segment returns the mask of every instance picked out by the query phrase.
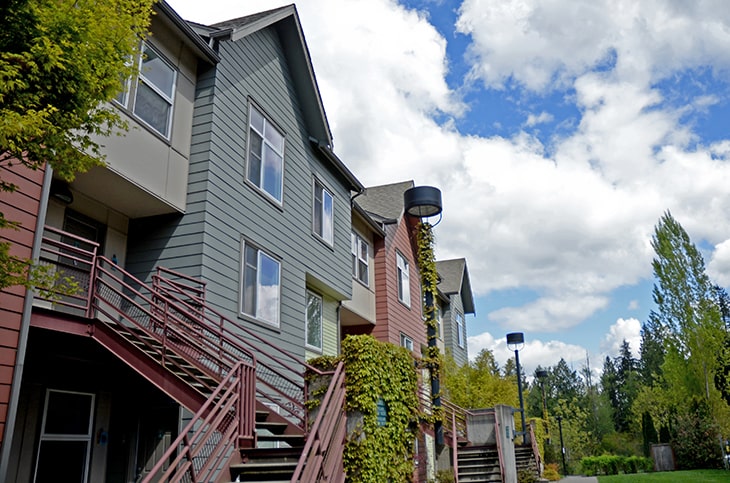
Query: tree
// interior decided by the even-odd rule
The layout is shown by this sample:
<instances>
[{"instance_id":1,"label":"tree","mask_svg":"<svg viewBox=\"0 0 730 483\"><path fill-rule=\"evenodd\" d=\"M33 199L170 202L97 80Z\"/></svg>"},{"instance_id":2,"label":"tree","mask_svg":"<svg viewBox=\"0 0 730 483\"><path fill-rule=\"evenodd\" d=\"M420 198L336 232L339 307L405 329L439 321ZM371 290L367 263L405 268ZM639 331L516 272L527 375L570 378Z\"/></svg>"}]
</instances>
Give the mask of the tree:
<instances>
[{"instance_id":1,"label":"tree","mask_svg":"<svg viewBox=\"0 0 730 483\"><path fill-rule=\"evenodd\" d=\"M717 423L722 423L727 427L719 429L728 431L730 408L713 384L716 374L727 363L724 347L726 331L716 292L706 273L703 258L681 225L667 212L659 219L652 241L656 256L652 263L656 281L652 290L657 309L650 318L654 335L660 335L663 345L663 360L661 364L661 376L652 373L653 385L643 387L637 396L634 413L638 415L648 414L660 428L681 427L680 421L688 421L716 432L718 428ZM699 459L712 456L696 454L697 448L691 447L691 439L675 433L675 451L692 454ZM703 436L718 442L718 433ZM697 411L698 407L707 407L706 411ZM643 378L647 377L646 370L642 368Z\"/></svg>"},{"instance_id":2,"label":"tree","mask_svg":"<svg viewBox=\"0 0 730 483\"><path fill-rule=\"evenodd\" d=\"M76 174L104 162L100 147L94 138L109 135L115 127L125 127L118 115L107 103L120 92L123 79L133 74L133 67L128 60L139 53L140 39L145 35L150 18L153 0L111 0L100 2L93 0L7 0L0 5L0 17L5 20L0 34L0 168L19 164L35 171L48 162L56 175L70 181ZM10 256L8 243L0 243L0 288L26 282L25 261ZM17 227L17 223L7 219L0 212L0 229ZM0 191L13 192L17 186L0 178Z\"/></svg>"},{"instance_id":3,"label":"tree","mask_svg":"<svg viewBox=\"0 0 730 483\"><path fill-rule=\"evenodd\" d=\"M448 353L444 358L442 377L445 392L450 401L462 407L475 409L492 407L497 404L506 404L514 407L518 406L518 394L515 376L509 377L504 377L500 375L499 367L496 363L492 352L484 348L473 361L460 367L454 362L452 357Z\"/></svg>"}]
</instances>

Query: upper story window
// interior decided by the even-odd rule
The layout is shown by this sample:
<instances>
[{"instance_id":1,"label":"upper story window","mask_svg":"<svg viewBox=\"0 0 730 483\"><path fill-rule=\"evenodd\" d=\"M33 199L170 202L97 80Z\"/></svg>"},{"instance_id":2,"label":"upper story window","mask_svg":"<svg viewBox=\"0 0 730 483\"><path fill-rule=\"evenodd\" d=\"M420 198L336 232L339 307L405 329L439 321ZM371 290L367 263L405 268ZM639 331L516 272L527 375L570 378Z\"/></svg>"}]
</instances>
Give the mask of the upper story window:
<instances>
[{"instance_id":1,"label":"upper story window","mask_svg":"<svg viewBox=\"0 0 730 483\"><path fill-rule=\"evenodd\" d=\"M333 206L333 196L319 181L315 179L314 184L313 209L313 231L323 240L329 245L333 245L334 231Z\"/></svg>"},{"instance_id":2,"label":"upper story window","mask_svg":"<svg viewBox=\"0 0 730 483\"><path fill-rule=\"evenodd\" d=\"M249 111L249 138L247 179L279 204L282 204L284 145L284 136L257 108L251 105Z\"/></svg>"},{"instance_id":3,"label":"upper story window","mask_svg":"<svg viewBox=\"0 0 730 483\"><path fill-rule=\"evenodd\" d=\"M142 122L169 140L171 129L177 71L150 46L143 42L141 59L136 60L138 64L138 74L135 82L126 81L124 92L117 96L116 101L131 111Z\"/></svg>"},{"instance_id":4,"label":"upper story window","mask_svg":"<svg viewBox=\"0 0 730 483\"><path fill-rule=\"evenodd\" d=\"M242 249L243 253L242 260L241 289L241 313L278 327L279 323L279 315L281 284L281 263L265 252L249 244L244 241Z\"/></svg>"},{"instance_id":5,"label":"upper story window","mask_svg":"<svg viewBox=\"0 0 730 483\"><path fill-rule=\"evenodd\" d=\"M352 276L368 287L369 284L369 245L362 237L351 231L351 244L352 266Z\"/></svg>"},{"instance_id":6,"label":"upper story window","mask_svg":"<svg viewBox=\"0 0 730 483\"><path fill-rule=\"evenodd\" d=\"M414 343L412 339L406 335L402 333L400 335L400 342L401 346L411 351L415 350L414 349Z\"/></svg>"},{"instance_id":7,"label":"upper story window","mask_svg":"<svg viewBox=\"0 0 730 483\"><path fill-rule=\"evenodd\" d=\"M397 264L397 280L398 296L399 300L407 306L410 307L410 294L409 271L409 263L400 253L396 252Z\"/></svg>"},{"instance_id":8,"label":"upper story window","mask_svg":"<svg viewBox=\"0 0 730 483\"><path fill-rule=\"evenodd\" d=\"M323 309L323 302L321 297L307 290L306 295L306 324L305 328L306 336L306 344L308 348L322 351L323 329L322 317Z\"/></svg>"},{"instance_id":9,"label":"upper story window","mask_svg":"<svg viewBox=\"0 0 730 483\"><path fill-rule=\"evenodd\" d=\"M455 312L455 316L457 333L457 342L459 347L464 348L466 341L466 333L465 320L463 315L459 312Z\"/></svg>"},{"instance_id":10,"label":"upper story window","mask_svg":"<svg viewBox=\"0 0 730 483\"><path fill-rule=\"evenodd\" d=\"M443 334L442 329L442 311L441 307L437 304L435 304L434 308L435 312L436 330L436 334L437 338L441 339Z\"/></svg>"}]
</instances>

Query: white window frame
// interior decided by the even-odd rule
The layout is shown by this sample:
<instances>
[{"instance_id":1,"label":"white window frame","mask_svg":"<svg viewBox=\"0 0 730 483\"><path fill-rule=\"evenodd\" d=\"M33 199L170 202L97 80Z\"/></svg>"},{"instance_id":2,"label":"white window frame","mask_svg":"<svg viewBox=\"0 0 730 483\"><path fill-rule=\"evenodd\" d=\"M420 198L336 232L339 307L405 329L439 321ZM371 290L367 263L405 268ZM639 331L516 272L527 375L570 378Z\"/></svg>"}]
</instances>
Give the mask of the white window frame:
<instances>
[{"instance_id":1,"label":"white window frame","mask_svg":"<svg viewBox=\"0 0 730 483\"><path fill-rule=\"evenodd\" d=\"M410 272L409 262L400 252L396 251L397 282L398 298L400 302L410 308Z\"/></svg>"},{"instance_id":2,"label":"white window frame","mask_svg":"<svg viewBox=\"0 0 730 483\"><path fill-rule=\"evenodd\" d=\"M239 307L239 311L241 315L252 318L256 320L275 327L280 327L281 299L281 261L277 258L255 245L242 240L241 245L241 263ZM265 315L261 308L261 300L266 298L262 296L263 289L261 277L262 277L262 271L261 267L263 262L272 262L276 264L276 277L277 281L276 290L276 304L274 316L270 318ZM255 273L255 290L253 293L253 308L247 307L246 292L246 288L248 280L246 276L252 272L248 269L253 269ZM256 252L256 266L250 265L247 260L247 249L251 250Z\"/></svg>"},{"instance_id":3,"label":"white window frame","mask_svg":"<svg viewBox=\"0 0 730 483\"><path fill-rule=\"evenodd\" d=\"M319 352L323 352L323 318L324 304L323 297L307 289L305 300L305 341L307 349ZM318 330L319 342L319 346L310 343L310 318L309 307L310 299L319 301L319 326Z\"/></svg>"},{"instance_id":4,"label":"white window frame","mask_svg":"<svg viewBox=\"0 0 730 483\"><path fill-rule=\"evenodd\" d=\"M93 425L95 409L95 394L75 391L70 391L54 389L48 389L46 390L41 429L40 440L36 450L35 467L33 477L33 482L37 481L38 466L40 459L42 448L42 443L46 441L51 441L60 442L65 441L69 442L78 441L83 441L87 443L84 467L83 481L88 481L91 450L93 445L92 436ZM81 395L89 397L89 420L86 433L63 434L47 433L46 428L48 409L51 393L60 393Z\"/></svg>"},{"instance_id":5,"label":"white window frame","mask_svg":"<svg viewBox=\"0 0 730 483\"><path fill-rule=\"evenodd\" d=\"M313 209L312 230L320 239L329 245L333 247L334 239L334 196L325 186L325 185L316 178L314 178L313 187ZM329 202L330 213L327 217L327 202Z\"/></svg>"},{"instance_id":6,"label":"white window frame","mask_svg":"<svg viewBox=\"0 0 730 483\"><path fill-rule=\"evenodd\" d=\"M369 268L370 244L365 239L355 232L351 232L351 247L352 269L352 274L354 278L367 287L369 287ZM362 258L363 252L363 247L365 251L365 258ZM361 263L365 267L364 272L361 269Z\"/></svg>"},{"instance_id":7,"label":"white window frame","mask_svg":"<svg viewBox=\"0 0 730 483\"><path fill-rule=\"evenodd\" d=\"M257 106L249 102L247 139L248 143L246 151L246 162L244 178L269 199L281 207L283 203L285 155L286 137L283 131ZM274 154L279 161L276 167L280 175L278 181L279 193L271 193L266 189L265 168L267 150ZM254 132L261 140L261 150L256 154L253 149L252 136ZM250 172L254 162L252 155L258 160L259 166L257 179L253 179L254 173ZM262 118L262 125L259 127L254 124L254 113ZM276 146L270 138L270 133L280 138L280 146Z\"/></svg>"},{"instance_id":8,"label":"white window frame","mask_svg":"<svg viewBox=\"0 0 730 483\"><path fill-rule=\"evenodd\" d=\"M141 46L140 53L133 61L137 67L137 73L133 83L130 78L123 81L123 89L114 100L114 101L129 110L133 117L145 126L161 136L166 140L170 140L174 115L175 99L177 86L178 72L174 65L167 60L156 48L149 43L143 42ZM140 84L142 84L153 92L157 96L170 106L167 115L167 121L163 132L154 127L137 112L137 100L140 90ZM172 75L170 90L169 94L155 84L153 80L146 75L143 63L143 59L147 51L153 52L163 65L169 69Z\"/></svg>"},{"instance_id":9,"label":"white window frame","mask_svg":"<svg viewBox=\"0 0 730 483\"><path fill-rule=\"evenodd\" d=\"M455 317L457 329L457 343L460 348L464 348L466 343L466 337L465 318L463 314L459 311L455 311Z\"/></svg>"},{"instance_id":10,"label":"white window frame","mask_svg":"<svg viewBox=\"0 0 730 483\"><path fill-rule=\"evenodd\" d=\"M412 352L414 349L414 342L412 338L401 332L400 335L400 345L405 348Z\"/></svg>"}]
</instances>

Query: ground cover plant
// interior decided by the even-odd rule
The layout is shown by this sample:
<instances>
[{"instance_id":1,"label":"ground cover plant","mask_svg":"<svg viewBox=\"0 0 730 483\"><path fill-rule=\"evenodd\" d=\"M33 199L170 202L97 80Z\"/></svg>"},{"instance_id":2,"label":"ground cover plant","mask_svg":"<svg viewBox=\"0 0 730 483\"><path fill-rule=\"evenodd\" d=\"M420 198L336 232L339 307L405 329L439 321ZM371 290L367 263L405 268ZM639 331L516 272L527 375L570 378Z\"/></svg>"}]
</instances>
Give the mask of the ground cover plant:
<instances>
[{"instance_id":1,"label":"ground cover plant","mask_svg":"<svg viewBox=\"0 0 730 483\"><path fill-rule=\"evenodd\" d=\"M647 473L627 474L604 476L598 476L599 483L683 483L687 482L698 483L726 483L730 481L730 471L722 470L689 470L685 471L659 472Z\"/></svg>"}]
</instances>

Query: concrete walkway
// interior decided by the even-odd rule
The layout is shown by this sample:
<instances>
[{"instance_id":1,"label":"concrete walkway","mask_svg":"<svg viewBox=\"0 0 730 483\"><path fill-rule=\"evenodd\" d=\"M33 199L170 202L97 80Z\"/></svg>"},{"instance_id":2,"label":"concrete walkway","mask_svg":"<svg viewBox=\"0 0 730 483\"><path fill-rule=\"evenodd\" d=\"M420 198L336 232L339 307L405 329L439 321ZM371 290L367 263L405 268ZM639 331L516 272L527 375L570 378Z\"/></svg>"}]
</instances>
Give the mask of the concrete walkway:
<instances>
[{"instance_id":1,"label":"concrete walkway","mask_svg":"<svg viewBox=\"0 0 730 483\"><path fill-rule=\"evenodd\" d=\"M598 479L595 477L573 476L568 476L558 481L561 483L598 483Z\"/></svg>"}]
</instances>

